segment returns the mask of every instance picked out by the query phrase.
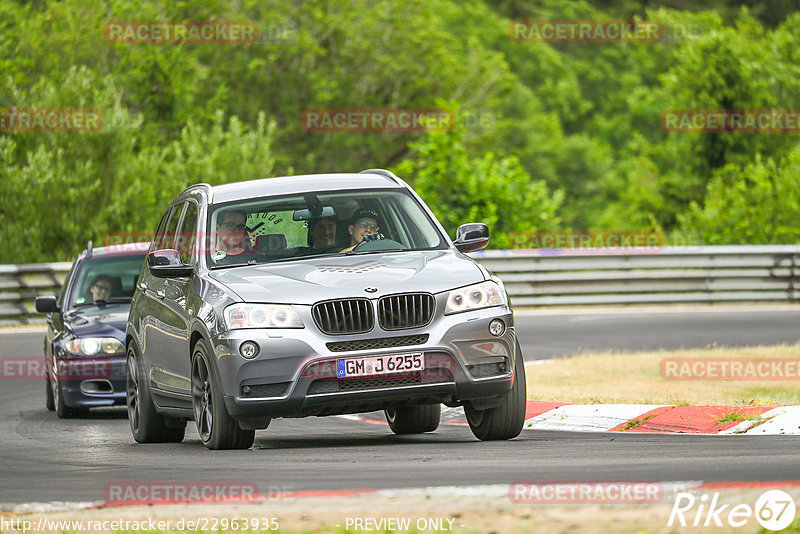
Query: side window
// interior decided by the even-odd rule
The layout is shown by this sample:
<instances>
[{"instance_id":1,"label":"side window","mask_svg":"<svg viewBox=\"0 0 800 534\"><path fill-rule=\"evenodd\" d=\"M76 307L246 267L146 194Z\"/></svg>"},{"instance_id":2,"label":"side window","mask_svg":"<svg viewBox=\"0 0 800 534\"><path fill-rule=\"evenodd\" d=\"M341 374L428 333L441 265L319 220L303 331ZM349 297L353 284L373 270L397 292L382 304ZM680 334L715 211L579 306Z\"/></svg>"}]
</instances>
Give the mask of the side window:
<instances>
[{"instance_id":1,"label":"side window","mask_svg":"<svg viewBox=\"0 0 800 534\"><path fill-rule=\"evenodd\" d=\"M174 206L170 218L163 236L163 239L159 248L164 249L175 249L175 235L185 203Z\"/></svg>"},{"instance_id":2,"label":"side window","mask_svg":"<svg viewBox=\"0 0 800 534\"><path fill-rule=\"evenodd\" d=\"M149 252L161 249L161 244L163 241L167 223L172 209L167 209L167 210L162 217L157 229L154 235Z\"/></svg>"},{"instance_id":3,"label":"side window","mask_svg":"<svg viewBox=\"0 0 800 534\"><path fill-rule=\"evenodd\" d=\"M176 247L180 254L184 264L192 264L192 254L196 238L197 220L197 205L192 202L187 202L187 206L181 227L177 235Z\"/></svg>"}]
</instances>

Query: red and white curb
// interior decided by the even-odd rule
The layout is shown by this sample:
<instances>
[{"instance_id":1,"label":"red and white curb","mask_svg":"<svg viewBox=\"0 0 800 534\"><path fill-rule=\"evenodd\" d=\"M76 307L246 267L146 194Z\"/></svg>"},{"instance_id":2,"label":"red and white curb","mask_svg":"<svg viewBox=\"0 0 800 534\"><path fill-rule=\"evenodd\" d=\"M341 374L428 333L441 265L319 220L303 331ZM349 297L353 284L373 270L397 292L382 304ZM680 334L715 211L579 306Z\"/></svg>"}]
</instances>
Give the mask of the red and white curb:
<instances>
[{"instance_id":1,"label":"red and white curb","mask_svg":"<svg viewBox=\"0 0 800 534\"><path fill-rule=\"evenodd\" d=\"M800 406L780 407L756 406L733 407L719 406L686 406L639 404L572 404L538 401L527 401L524 430L643 433L675 433L721 435L800 435ZM467 425L463 409L442 407L442 424ZM338 417L361 422L386 424L384 420L373 416L345 415Z\"/></svg>"},{"instance_id":2,"label":"red and white curb","mask_svg":"<svg viewBox=\"0 0 800 534\"><path fill-rule=\"evenodd\" d=\"M563 404L555 406L551 403L528 401L524 428L530 430L559 430L593 432L678 433L724 435L796 435L800 434L800 406L784 407L750 406L738 407L714 406L688 406L629 404L603 404L591 405Z\"/></svg>"}]
</instances>

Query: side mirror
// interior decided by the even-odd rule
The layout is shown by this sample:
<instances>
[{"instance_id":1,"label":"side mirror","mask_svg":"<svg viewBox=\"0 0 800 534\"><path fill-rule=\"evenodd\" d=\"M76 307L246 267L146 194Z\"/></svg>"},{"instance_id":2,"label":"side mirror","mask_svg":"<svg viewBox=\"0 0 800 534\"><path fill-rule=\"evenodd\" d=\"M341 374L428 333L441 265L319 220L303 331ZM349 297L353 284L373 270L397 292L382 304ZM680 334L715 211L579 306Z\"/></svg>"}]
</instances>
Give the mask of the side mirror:
<instances>
[{"instance_id":1,"label":"side mirror","mask_svg":"<svg viewBox=\"0 0 800 534\"><path fill-rule=\"evenodd\" d=\"M187 277L193 275L194 269L191 265L184 264L178 251L174 249L161 249L149 253L147 259L150 272L156 277L161 278Z\"/></svg>"},{"instance_id":2,"label":"side mirror","mask_svg":"<svg viewBox=\"0 0 800 534\"><path fill-rule=\"evenodd\" d=\"M57 297L53 296L40 296L35 298L35 308L37 312L42 313L49 313L59 311L59 308L57 304Z\"/></svg>"},{"instance_id":3,"label":"side mirror","mask_svg":"<svg viewBox=\"0 0 800 534\"><path fill-rule=\"evenodd\" d=\"M454 244L461 253L474 252L483 249L488 245L490 238L488 226L482 223L467 223L458 227L456 237Z\"/></svg>"}]
</instances>

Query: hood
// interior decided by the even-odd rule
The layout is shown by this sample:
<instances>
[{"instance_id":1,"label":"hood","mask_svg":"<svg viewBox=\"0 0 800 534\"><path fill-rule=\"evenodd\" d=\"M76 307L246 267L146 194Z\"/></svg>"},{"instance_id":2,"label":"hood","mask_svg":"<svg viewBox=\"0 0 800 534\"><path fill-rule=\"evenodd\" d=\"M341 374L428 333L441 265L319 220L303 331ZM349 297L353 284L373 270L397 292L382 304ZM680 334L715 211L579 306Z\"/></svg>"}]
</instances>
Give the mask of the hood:
<instances>
[{"instance_id":1,"label":"hood","mask_svg":"<svg viewBox=\"0 0 800 534\"><path fill-rule=\"evenodd\" d=\"M450 250L438 250L357 255L337 255L280 263L237 267L212 271L210 277L228 287L247 302L288 303L311 305L323 300L353 297L364 297L373 298L389 294L405 292L423 292L436 293L485 280L482 272L475 262ZM369 294L364 290L368 287L376 287L377 291Z\"/></svg>"},{"instance_id":2,"label":"hood","mask_svg":"<svg viewBox=\"0 0 800 534\"><path fill-rule=\"evenodd\" d=\"M64 323L79 337L114 337L124 343L126 323L130 307L129 303L122 304L109 304L103 307L89 306L79 308L64 315Z\"/></svg>"}]
</instances>

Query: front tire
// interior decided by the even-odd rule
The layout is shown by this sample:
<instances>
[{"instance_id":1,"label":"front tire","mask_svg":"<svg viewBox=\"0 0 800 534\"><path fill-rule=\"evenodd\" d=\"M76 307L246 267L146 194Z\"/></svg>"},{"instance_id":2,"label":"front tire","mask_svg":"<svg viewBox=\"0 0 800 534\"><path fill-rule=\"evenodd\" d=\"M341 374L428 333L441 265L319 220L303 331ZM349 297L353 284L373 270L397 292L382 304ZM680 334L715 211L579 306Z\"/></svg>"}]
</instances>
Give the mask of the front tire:
<instances>
[{"instance_id":1,"label":"front tire","mask_svg":"<svg viewBox=\"0 0 800 534\"><path fill-rule=\"evenodd\" d=\"M403 407L390 407L385 410L385 416L390 428L394 433L399 435L406 434L416 434L435 431L438 427L440 423L441 413L441 408L440 404L434 404L432 405L427 405Z\"/></svg>"},{"instance_id":2,"label":"front tire","mask_svg":"<svg viewBox=\"0 0 800 534\"><path fill-rule=\"evenodd\" d=\"M134 440L139 443L150 443L181 442L185 434L185 425L181 428L172 428L167 426L164 417L158 413L152 398L143 363L133 344L128 345L126 372L126 403L129 422Z\"/></svg>"},{"instance_id":3,"label":"front tire","mask_svg":"<svg viewBox=\"0 0 800 534\"><path fill-rule=\"evenodd\" d=\"M214 372L209 357L210 352L205 341L200 339L194 347L191 366L191 381L193 410L198 432L202 441L206 447L212 450L229 449L249 449L253 444L256 430L243 430L234 419L230 416L224 403L220 381Z\"/></svg>"},{"instance_id":4,"label":"front tire","mask_svg":"<svg viewBox=\"0 0 800 534\"><path fill-rule=\"evenodd\" d=\"M46 380L46 407L48 411L54 411L55 407L53 387L50 378L49 373L47 373Z\"/></svg>"},{"instance_id":5,"label":"front tire","mask_svg":"<svg viewBox=\"0 0 800 534\"><path fill-rule=\"evenodd\" d=\"M56 380L52 382L48 379L53 400L53 405L58 418L67 419L82 416L86 414L87 410L75 408L68 406L65 401L61 384L61 382L56 376Z\"/></svg>"},{"instance_id":6,"label":"front tire","mask_svg":"<svg viewBox=\"0 0 800 534\"><path fill-rule=\"evenodd\" d=\"M468 423L475 437L483 441L494 440L506 440L514 438L520 434L524 424L526 405L526 382L524 362L521 349L517 341L516 347L514 383L508 394L504 397L500 406L485 410L475 410L469 402L465 403L465 412Z\"/></svg>"}]
</instances>

